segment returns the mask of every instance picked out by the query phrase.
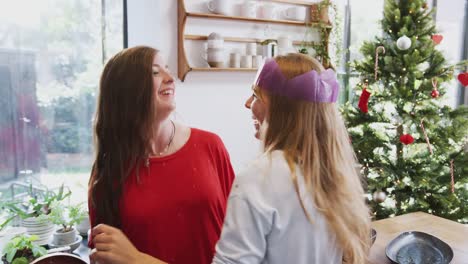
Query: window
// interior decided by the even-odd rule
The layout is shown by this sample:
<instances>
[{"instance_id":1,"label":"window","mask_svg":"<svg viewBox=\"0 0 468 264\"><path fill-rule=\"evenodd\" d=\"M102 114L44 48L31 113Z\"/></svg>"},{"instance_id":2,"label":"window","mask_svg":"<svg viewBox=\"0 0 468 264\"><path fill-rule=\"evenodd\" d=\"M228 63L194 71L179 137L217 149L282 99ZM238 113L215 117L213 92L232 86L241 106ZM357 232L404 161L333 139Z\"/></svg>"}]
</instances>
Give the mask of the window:
<instances>
[{"instance_id":1,"label":"window","mask_svg":"<svg viewBox=\"0 0 468 264\"><path fill-rule=\"evenodd\" d=\"M382 36L382 31L380 21L383 17L383 12L384 0L367 1L355 0L337 0L338 5L343 8L339 11L343 14L344 20L344 35L344 49L348 51L341 66L339 70L340 81L343 88L340 97L342 103L352 99L353 93L353 89L360 80L357 74L350 72L346 65L350 62L361 59L362 55L360 49L364 41L372 41L377 36Z\"/></svg>"},{"instance_id":2,"label":"window","mask_svg":"<svg viewBox=\"0 0 468 264\"><path fill-rule=\"evenodd\" d=\"M344 60L348 62L361 59L362 55L359 50L364 41L373 41L375 36L382 36L382 31L380 21L383 15L384 0L367 1L357 0L335 0L340 7L344 7L341 10L344 15L344 39L345 49L349 49L349 54ZM436 8L436 16L435 18L437 30L445 37L439 47L443 52L448 63L453 64L461 60L463 52L464 31L466 11L467 8L464 0L445 1L428 0L428 6ZM345 64L340 68L342 85L345 88L341 95L341 102L351 99L353 89L359 81L358 76L351 72L346 72ZM454 80L447 83L448 99L446 103L453 107L464 100L459 98L464 95L455 77Z\"/></svg>"},{"instance_id":3,"label":"window","mask_svg":"<svg viewBox=\"0 0 468 264\"><path fill-rule=\"evenodd\" d=\"M443 52L448 63L454 64L462 60L463 53L464 35L465 31L464 27L466 27L465 20L466 5L468 5L465 0L455 0L451 1L436 1L437 8L436 19L437 29L444 38L440 44L440 48ZM448 104L454 106L458 103L463 103L463 95L462 91L466 88L460 86L455 74L455 78L451 82L447 83Z\"/></svg>"},{"instance_id":4,"label":"window","mask_svg":"<svg viewBox=\"0 0 468 264\"><path fill-rule=\"evenodd\" d=\"M100 74L106 59L123 48L123 3L119 1L101 0L50 0L36 1L19 0L4 2L0 12L0 188L4 198L11 193L7 189L13 181L30 181L34 184L42 184L52 188L66 181L72 189L79 189L78 195L86 197L86 189L93 158L92 133L92 123Z\"/></svg>"}]
</instances>

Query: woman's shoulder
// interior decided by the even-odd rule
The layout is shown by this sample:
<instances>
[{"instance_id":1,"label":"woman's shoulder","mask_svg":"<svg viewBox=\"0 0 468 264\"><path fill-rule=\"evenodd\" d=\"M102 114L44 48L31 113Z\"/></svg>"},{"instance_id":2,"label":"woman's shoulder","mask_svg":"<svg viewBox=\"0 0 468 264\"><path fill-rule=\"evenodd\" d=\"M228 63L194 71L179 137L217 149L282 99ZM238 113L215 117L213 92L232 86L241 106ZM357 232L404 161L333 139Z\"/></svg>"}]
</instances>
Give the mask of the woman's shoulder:
<instances>
[{"instance_id":1,"label":"woman's shoulder","mask_svg":"<svg viewBox=\"0 0 468 264\"><path fill-rule=\"evenodd\" d=\"M251 162L243 169L236 175L236 184L242 185L242 189L261 188L259 189L267 188L272 184L276 184L280 182L277 178L284 179L289 179L289 175L290 173L289 168L284 158L282 151L274 151L270 153L264 153L260 155Z\"/></svg>"},{"instance_id":2,"label":"woman's shoulder","mask_svg":"<svg viewBox=\"0 0 468 264\"><path fill-rule=\"evenodd\" d=\"M242 171L246 173L263 171L268 174L279 170L281 172L288 168L287 163L284 157L284 152L278 150L276 151L268 152L260 154L251 162L250 161L249 165Z\"/></svg>"},{"instance_id":3,"label":"woman's shoulder","mask_svg":"<svg viewBox=\"0 0 468 264\"><path fill-rule=\"evenodd\" d=\"M191 138L192 136L194 142L205 144L210 144L208 145L214 144L219 145L223 145L223 142L219 135L216 134L216 133L205 130L200 129L198 128L190 127L191 133Z\"/></svg>"}]
</instances>

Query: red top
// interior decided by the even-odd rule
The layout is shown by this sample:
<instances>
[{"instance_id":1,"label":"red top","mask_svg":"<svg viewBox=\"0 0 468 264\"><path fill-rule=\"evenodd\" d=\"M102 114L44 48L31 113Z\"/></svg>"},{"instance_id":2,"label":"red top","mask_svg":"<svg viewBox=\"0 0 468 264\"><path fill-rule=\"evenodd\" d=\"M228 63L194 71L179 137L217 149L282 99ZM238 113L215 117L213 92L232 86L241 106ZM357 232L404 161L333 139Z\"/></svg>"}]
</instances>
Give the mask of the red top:
<instances>
[{"instance_id":1,"label":"red top","mask_svg":"<svg viewBox=\"0 0 468 264\"><path fill-rule=\"evenodd\" d=\"M203 263L211 263L221 231L225 214L227 199L234 177L234 173L230 163L229 156L220 138L212 133L192 128L189 140L180 150L173 154L163 157L150 158L149 171L144 165L140 169L140 182L137 181L135 172L130 175L125 184L124 195L121 200L122 230L136 247L140 251L146 253L170 264ZM92 227L96 224L93 220L94 213L90 210Z\"/></svg>"}]
</instances>

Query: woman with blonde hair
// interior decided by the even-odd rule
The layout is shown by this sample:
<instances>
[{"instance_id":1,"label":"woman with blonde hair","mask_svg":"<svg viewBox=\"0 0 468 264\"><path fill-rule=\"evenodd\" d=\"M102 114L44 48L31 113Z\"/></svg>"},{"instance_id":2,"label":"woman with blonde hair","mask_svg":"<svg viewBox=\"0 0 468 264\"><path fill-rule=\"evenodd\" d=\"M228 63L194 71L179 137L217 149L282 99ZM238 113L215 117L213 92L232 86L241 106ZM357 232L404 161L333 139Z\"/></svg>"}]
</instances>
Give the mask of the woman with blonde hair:
<instances>
[{"instance_id":1,"label":"woman with blonde hair","mask_svg":"<svg viewBox=\"0 0 468 264\"><path fill-rule=\"evenodd\" d=\"M254 163L236 177L229 198L225 220L213 263L292 263L296 264L325 263L348 263L359 264L366 263L370 244L370 223L369 212L364 200L364 193L360 179L353 166L356 162L346 129L335 104L337 99L339 86L334 73L331 69L325 70L316 60L301 54L291 54L284 56L279 56L266 62L261 70L253 87L253 94L244 105L252 111L256 132L255 136L263 142L264 152Z\"/></svg>"}]
</instances>

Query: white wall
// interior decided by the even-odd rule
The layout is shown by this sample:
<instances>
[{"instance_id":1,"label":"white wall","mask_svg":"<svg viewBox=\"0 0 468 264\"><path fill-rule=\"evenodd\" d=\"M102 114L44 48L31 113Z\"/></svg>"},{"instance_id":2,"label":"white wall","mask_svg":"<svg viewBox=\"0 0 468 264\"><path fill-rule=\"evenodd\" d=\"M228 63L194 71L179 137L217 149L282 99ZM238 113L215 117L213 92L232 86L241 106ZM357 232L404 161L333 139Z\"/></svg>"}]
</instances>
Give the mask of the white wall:
<instances>
[{"instance_id":1,"label":"white wall","mask_svg":"<svg viewBox=\"0 0 468 264\"><path fill-rule=\"evenodd\" d=\"M221 136L231 156L233 167L237 171L258 153L259 145L253 136L253 125L250 112L243 105L245 100L251 93L250 86L256 73L212 73L189 72L184 82L177 81L176 85L177 93L177 119L191 126L200 128L214 132ZM170 69L175 73L177 72L177 0L130 0L128 3L129 47L141 44L153 46L159 49L166 55Z\"/></svg>"},{"instance_id":2,"label":"white wall","mask_svg":"<svg viewBox=\"0 0 468 264\"><path fill-rule=\"evenodd\" d=\"M189 72L184 82L176 81L177 119L188 125L215 132L222 138L230 154L234 170L238 171L260 152L260 143L253 137L254 129L250 111L244 107L244 102L251 94L251 86L256 72L232 72L226 73L204 72ZM177 0L128 0L128 19L129 47L142 44L156 47L165 54L170 69L177 74ZM242 22L188 18L185 34L193 34L208 35L212 32L217 32L230 37L275 38L281 35L288 35L294 40L303 40L305 28L277 25L271 25L248 23ZM203 41L185 41L187 54L191 66L206 67L206 63L201 58L200 54L203 49ZM185 4L188 11L194 11L207 12L205 0L185 0ZM226 58L233 49L244 53L245 45L225 43L226 51ZM239 15L241 0L236 0L233 11ZM286 9L288 5L281 4L277 5L278 11ZM312 38L318 37L318 32L312 32Z\"/></svg>"},{"instance_id":3,"label":"white wall","mask_svg":"<svg viewBox=\"0 0 468 264\"><path fill-rule=\"evenodd\" d=\"M259 144L253 137L253 128L250 112L243 107L244 100L251 94L250 86L254 78L255 73L242 73L238 72L222 73L213 73L189 72L184 83L178 81L176 85L177 93L177 118L188 125L212 131L220 135L230 153L234 169L238 170L257 154L259 149ZM177 74L177 0L128 0L128 19L129 47L144 44L158 48L166 55L170 69ZM301 40L305 32L295 28L275 25L269 26L239 22L188 18L186 26L186 34L196 34L207 35L214 31L226 36L235 37L244 36L260 38L272 38L287 33L293 40ZM459 43L459 35L454 34L463 24L463 15L456 19L448 19L453 9L448 10L445 4L439 7L438 24L445 38L441 46L444 50L455 50L445 46L449 44ZM185 41L188 58L192 66L204 66L204 62L200 58L200 54L203 49L203 42ZM189 11L206 11L205 0L184 0ZM460 47L456 45L456 51L449 54L449 61L458 61ZM450 102L453 106L455 100L456 90L450 92ZM461 7L462 0L457 0L457 8ZM309 0L309 2L316 2L319 0ZM244 0L236 0L237 4ZM235 12L239 12L237 5ZM228 45L228 49L235 48ZM285 5L277 5L283 8Z\"/></svg>"}]
</instances>

